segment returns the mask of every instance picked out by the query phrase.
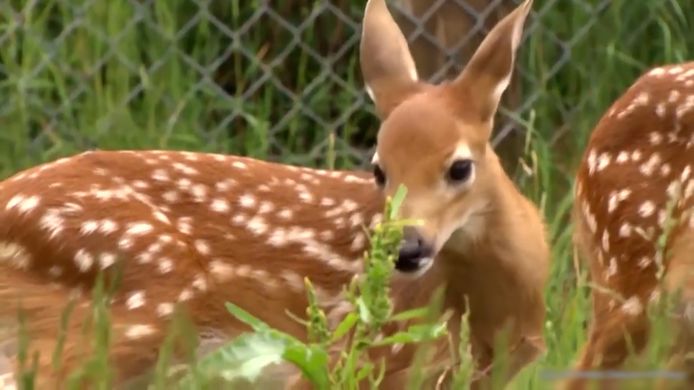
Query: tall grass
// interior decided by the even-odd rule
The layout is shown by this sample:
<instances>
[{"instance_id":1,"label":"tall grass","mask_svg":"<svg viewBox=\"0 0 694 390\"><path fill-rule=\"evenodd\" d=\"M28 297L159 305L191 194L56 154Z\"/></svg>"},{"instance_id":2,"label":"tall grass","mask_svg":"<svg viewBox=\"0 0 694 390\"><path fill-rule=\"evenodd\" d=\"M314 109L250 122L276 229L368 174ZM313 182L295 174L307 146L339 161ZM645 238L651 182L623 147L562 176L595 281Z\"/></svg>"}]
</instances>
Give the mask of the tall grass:
<instances>
[{"instance_id":1,"label":"tall grass","mask_svg":"<svg viewBox=\"0 0 694 390\"><path fill-rule=\"evenodd\" d=\"M363 166L364 152L374 143L377 121L361 87L356 50L363 0L336 0L332 3L347 16L339 15L324 1L296 0L274 5L275 13L260 12L269 2L253 0L208 1L178 0L159 1L11 0L0 2L0 178L23 168L89 148L161 148L235 153L305 165L344 168ZM593 126L611 103L649 66L691 59L694 48L694 2L671 0L536 0L535 18L521 51L520 66L525 97L523 109L505 113L528 127L527 141L514 174L523 191L542 207L552 242L552 277L546 292L548 353L518 376L513 386L524 389L548 388L543 372L549 369L564 369L572 363L585 336L590 307L584 269L575 266L568 215L572 202L573 171ZM661 363L660 353L647 353L640 367L658 367Z\"/></svg>"}]
</instances>

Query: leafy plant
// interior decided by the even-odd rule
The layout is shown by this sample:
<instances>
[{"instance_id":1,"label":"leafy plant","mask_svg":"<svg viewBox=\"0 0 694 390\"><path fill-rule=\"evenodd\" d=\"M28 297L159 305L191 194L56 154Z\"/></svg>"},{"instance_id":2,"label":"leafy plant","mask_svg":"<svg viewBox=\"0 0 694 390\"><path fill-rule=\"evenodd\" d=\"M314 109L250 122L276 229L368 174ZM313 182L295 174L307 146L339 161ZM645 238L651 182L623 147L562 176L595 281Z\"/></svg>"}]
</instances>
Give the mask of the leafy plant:
<instances>
[{"instance_id":1,"label":"leafy plant","mask_svg":"<svg viewBox=\"0 0 694 390\"><path fill-rule=\"evenodd\" d=\"M374 348L399 344L420 343L437 339L447 335L444 322L427 323L412 325L405 330L377 340L383 326L392 321L417 318L426 312L421 309L416 309L394 315L389 295L389 285L395 256L402 237L402 228L406 221L397 220L398 210L407 191L402 186L394 197L386 201L383 221L376 226L371 237L372 247L365 257L365 271L363 276L355 278L346 289L346 296L353 308L334 329L329 329L326 317L315 296L315 292L309 280L305 280L309 305L307 309L307 343L273 328L233 303L227 303L227 308L232 315L252 328L253 332L243 334L201 360L195 368L207 378L221 377L229 381L242 379L254 382L266 366L287 362L297 367L316 389L357 389L360 382L366 380L375 388L382 378L384 366L368 360L368 351ZM336 346L340 352L331 365L331 351ZM186 386L191 378L184 378L181 385Z\"/></svg>"}]
</instances>

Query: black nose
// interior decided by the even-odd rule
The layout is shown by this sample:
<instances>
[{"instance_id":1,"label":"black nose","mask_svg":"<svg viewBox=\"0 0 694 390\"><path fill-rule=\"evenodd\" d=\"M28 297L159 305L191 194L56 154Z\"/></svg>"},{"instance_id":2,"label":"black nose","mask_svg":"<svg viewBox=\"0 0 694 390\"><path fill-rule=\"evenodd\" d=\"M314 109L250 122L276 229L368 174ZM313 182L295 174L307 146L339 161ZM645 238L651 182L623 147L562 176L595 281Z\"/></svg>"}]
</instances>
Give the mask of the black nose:
<instances>
[{"instance_id":1,"label":"black nose","mask_svg":"<svg viewBox=\"0 0 694 390\"><path fill-rule=\"evenodd\" d=\"M420 269L423 265L423 260L430 258L433 254L433 250L414 227L406 226L403 231L403 240L399 250L399 255L395 265L395 267L398 271L405 272L414 272Z\"/></svg>"}]
</instances>

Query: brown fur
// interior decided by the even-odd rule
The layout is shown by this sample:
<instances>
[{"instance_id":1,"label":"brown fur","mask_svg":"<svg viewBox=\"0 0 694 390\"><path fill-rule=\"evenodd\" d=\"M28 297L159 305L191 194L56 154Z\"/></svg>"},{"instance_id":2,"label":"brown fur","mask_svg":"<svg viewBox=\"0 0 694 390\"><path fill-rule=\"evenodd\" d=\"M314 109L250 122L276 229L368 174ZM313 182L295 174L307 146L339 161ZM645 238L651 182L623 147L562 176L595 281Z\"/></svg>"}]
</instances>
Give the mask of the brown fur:
<instances>
[{"instance_id":1,"label":"brown fur","mask_svg":"<svg viewBox=\"0 0 694 390\"><path fill-rule=\"evenodd\" d=\"M575 238L580 254L588 263L591 282L600 287L592 291L593 315L589 338L578 363L578 369L614 369L621 366L627 355L626 338L630 337L637 351L643 349L648 339L649 324L645 312L647 306L657 298L660 287L656 276L660 262L667 271L663 287L671 293L683 286L685 304L693 302L694 284L691 276L693 227L690 221L693 203L694 182L687 170L694 169L694 62L679 66L673 65L653 70L639 78L614 104L597 125L590 138L585 155L578 170L574 218L576 225ZM656 242L664 233L669 192L678 193L673 185L681 182L681 191L674 199L675 203L671 217L676 223L667 240L664 255L657 254ZM575 380L566 385L572 389L585 388L584 380ZM619 385L605 380L600 385L608 389ZM621 302L604 291L610 291L625 300ZM691 324L682 323L686 332ZM618 191L630 191L619 197Z\"/></svg>"}]
</instances>

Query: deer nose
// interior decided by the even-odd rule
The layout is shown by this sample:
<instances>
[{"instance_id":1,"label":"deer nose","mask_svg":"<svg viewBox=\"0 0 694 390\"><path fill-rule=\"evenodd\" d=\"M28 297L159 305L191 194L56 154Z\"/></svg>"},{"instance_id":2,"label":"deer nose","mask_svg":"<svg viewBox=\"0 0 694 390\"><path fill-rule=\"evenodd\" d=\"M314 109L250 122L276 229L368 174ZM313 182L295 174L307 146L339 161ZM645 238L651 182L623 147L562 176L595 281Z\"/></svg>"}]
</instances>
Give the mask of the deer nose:
<instances>
[{"instance_id":1,"label":"deer nose","mask_svg":"<svg viewBox=\"0 0 694 390\"><path fill-rule=\"evenodd\" d=\"M403 231L403 239L400 246L398 258L395 264L395 269L401 272L408 273L415 272L429 265L432 260L433 249L424 239L417 229L408 225Z\"/></svg>"}]
</instances>

